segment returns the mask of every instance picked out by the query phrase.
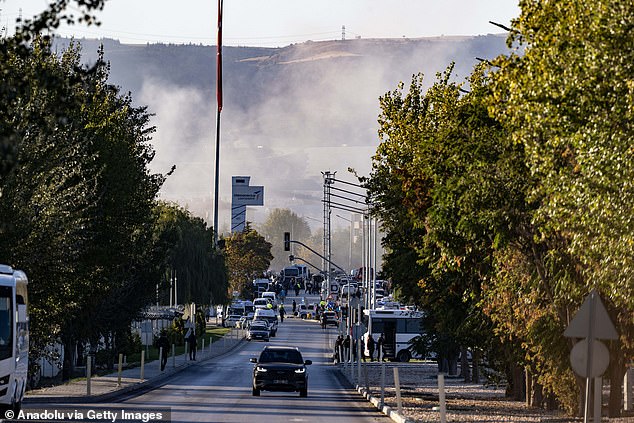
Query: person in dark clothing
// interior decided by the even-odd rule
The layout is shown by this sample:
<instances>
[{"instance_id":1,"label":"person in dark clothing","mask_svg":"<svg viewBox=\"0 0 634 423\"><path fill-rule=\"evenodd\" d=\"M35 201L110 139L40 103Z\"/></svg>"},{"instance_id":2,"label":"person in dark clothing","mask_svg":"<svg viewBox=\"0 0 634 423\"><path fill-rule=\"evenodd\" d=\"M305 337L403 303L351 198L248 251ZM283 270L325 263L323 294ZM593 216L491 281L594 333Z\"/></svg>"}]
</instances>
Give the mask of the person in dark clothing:
<instances>
[{"instance_id":1,"label":"person in dark clothing","mask_svg":"<svg viewBox=\"0 0 634 423\"><path fill-rule=\"evenodd\" d=\"M343 347L343 336L339 335L336 340L334 348L334 359L335 363L341 363L342 359L341 355L342 351L341 350Z\"/></svg>"},{"instance_id":2,"label":"person in dark clothing","mask_svg":"<svg viewBox=\"0 0 634 423\"><path fill-rule=\"evenodd\" d=\"M323 313L321 317L321 323L322 329L326 329L327 321L327 319L325 313Z\"/></svg>"},{"instance_id":3,"label":"person in dark clothing","mask_svg":"<svg viewBox=\"0 0 634 423\"><path fill-rule=\"evenodd\" d=\"M343 360L346 360L349 356L350 358L351 339L350 335L347 335L343 342L343 349L344 355Z\"/></svg>"},{"instance_id":4,"label":"person in dark clothing","mask_svg":"<svg viewBox=\"0 0 634 423\"><path fill-rule=\"evenodd\" d=\"M294 316L296 312L297 305L295 300L293 300L292 305L292 312Z\"/></svg>"},{"instance_id":5,"label":"person in dark clothing","mask_svg":"<svg viewBox=\"0 0 634 423\"><path fill-rule=\"evenodd\" d=\"M281 323L283 323L285 315L285 310L283 304L280 304L279 308L279 312L280 318Z\"/></svg>"},{"instance_id":6,"label":"person in dark clothing","mask_svg":"<svg viewBox=\"0 0 634 423\"><path fill-rule=\"evenodd\" d=\"M161 363L161 371L163 371L166 365L168 359L169 341L165 332L164 329L161 333L156 345L159 350L160 357Z\"/></svg>"},{"instance_id":7,"label":"person in dark clothing","mask_svg":"<svg viewBox=\"0 0 634 423\"><path fill-rule=\"evenodd\" d=\"M384 349L385 339L383 332L381 334L377 341L377 357L378 361L385 361L384 353Z\"/></svg>"},{"instance_id":8,"label":"person in dark clothing","mask_svg":"<svg viewBox=\"0 0 634 423\"><path fill-rule=\"evenodd\" d=\"M188 337L189 349L189 359L195 361L196 359L197 339L197 338L193 330L192 329L190 336Z\"/></svg>"},{"instance_id":9,"label":"person in dark clothing","mask_svg":"<svg viewBox=\"0 0 634 423\"><path fill-rule=\"evenodd\" d=\"M367 339L367 347L369 358L371 362L374 360L375 342L371 333L369 333Z\"/></svg>"}]
</instances>

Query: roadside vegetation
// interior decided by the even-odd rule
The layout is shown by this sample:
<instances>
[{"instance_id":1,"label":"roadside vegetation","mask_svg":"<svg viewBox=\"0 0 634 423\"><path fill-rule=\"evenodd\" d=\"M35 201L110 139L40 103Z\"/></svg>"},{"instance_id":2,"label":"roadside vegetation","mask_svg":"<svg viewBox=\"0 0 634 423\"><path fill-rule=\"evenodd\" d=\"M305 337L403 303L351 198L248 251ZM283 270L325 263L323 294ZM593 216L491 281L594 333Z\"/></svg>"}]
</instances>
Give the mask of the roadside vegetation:
<instances>
[{"instance_id":1,"label":"roadside vegetation","mask_svg":"<svg viewBox=\"0 0 634 423\"><path fill-rule=\"evenodd\" d=\"M31 373L37 375L39 357L59 358L61 351L48 347L62 344L64 351L63 378L72 377L77 352L99 350L111 368L119 352L129 349L131 342L130 327L143 308L157 301L157 290L167 297L169 275L176 271L179 279L179 302L203 304L227 302L227 276L222 256L213 248L213 230L178 206L157 201L157 193L168 175L152 174L147 167L155 155L150 143L155 128L150 125L150 115L145 107L134 106L131 96L108 84L109 67L101 53L97 62L89 67L82 66L80 48L75 45L60 53L52 52L49 38L39 35L58 26L60 20L92 21L91 11L101 7L104 1L81 1L76 18L60 13L69 2L60 0L51 3L47 12L23 24L15 36L0 38L0 205L0 262L25 270L29 278Z\"/></svg>"},{"instance_id":2,"label":"roadside vegetation","mask_svg":"<svg viewBox=\"0 0 634 423\"><path fill-rule=\"evenodd\" d=\"M634 219L634 152L632 148L634 97L632 30L634 4L605 0L589 3L576 0L555 2L521 1L521 15L514 21L508 37L509 53L478 65L464 83L454 82L451 65L425 90L423 74L414 76L408 87L403 84L381 97L380 144L374 157L372 175L362 181L369 190L375 214L382 220L386 234L385 269L400 292L426 310L425 328L428 345L442 357L456 359L461 349L471 348L475 364L484 361L507 373L510 395L539 407L559 407L571 414L580 414L585 380L573 375L568 355L575 341L564 337L563 332L587 295L595 288L600 294L621 338L606 343L610 351L610 366L604 377L610 385L609 416L619 415L624 368L634 357Z\"/></svg>"}]
</instances>

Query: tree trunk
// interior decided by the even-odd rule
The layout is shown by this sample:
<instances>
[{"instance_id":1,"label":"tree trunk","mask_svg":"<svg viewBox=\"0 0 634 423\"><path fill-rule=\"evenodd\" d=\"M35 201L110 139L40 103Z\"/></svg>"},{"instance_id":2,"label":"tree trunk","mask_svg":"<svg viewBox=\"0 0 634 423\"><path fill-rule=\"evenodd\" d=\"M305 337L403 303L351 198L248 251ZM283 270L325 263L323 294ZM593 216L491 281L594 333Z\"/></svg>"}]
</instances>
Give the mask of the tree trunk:
<instances>
[{"instance_id":1,"label":"tree trunk","mask_svg":"<svg viewBox=\"0 0 634 423\"><path fill-rule=\"evenodd\" d=\"M521 401L525 400L525 394L524 390L525 388L524 373L524 369L520 366L515 364L513 365L512 380L512 398L516 401Z\"/></svg>"},{"instance_id":2,"label":"tree trunk","mask_svg":"<svg viewBox=\"0 0 634 423\"><path fill-rule=\"evenodd\" d=\"M544 398L543 397L543 390L542 385L538 383L533 380L531 398L531 406L534 407L539 408L542 406Z\"/></svg>"},{"instance_id":3,"label":"tree trunk","mask_svg":"<svg viewBox=\"0 0 634 423\"><path fill-rule=\"evenodd\" d=\"M624 356L621 352L621 354L613 354L613 361L608 369L608 375L610 383L610 391L608 405L608 417L613 418L621 416L621 405L623 397L623 392L622 385L627 368Z\"/></svg>"},{"instance_id":4,"label":"tree trunk","mask_svg":"<svg viewBox=\"0 0 634 423\"><path fill-rule=\"evenodd\" d=\"M75 343L71 340L67 340L63 343L64 353L64 357L62 371L62 380L69 380L74 377L75 369L76 351L76 347Z\"/></svg>"},{"instance_id":5,"label":"tree trunk","mask_svg":"<svg viewBox=\"0 0 634 423\"><path fill-rule=\"evenodd\" d=\"M529 368L527 366L525 369L525 402L527 406L531 406L531 399L532 387L533 383L532 374Z\"/></svg>"},{"instance_id":6,"label":"tree trunk","mask_svg":"<svg viewBox=\"0 0 634 423\"><path fill-rule=\"evenodd\" d=\"M471 378L469 365L467 357L467 348L462 346L461 351L461 375L464 379L464 382L471 382Z\"/></svg>"},{"instance_id":7,"label":"tree trunk","mask_svg":"<svg viewBox=\"0 0 634 423\"><path fill-rule=\"evenodd\" d=\"M479 367L480 359L480 352L477 348L473 350L472 355L472 382L478 384L476 383L480 383L480 371Z\"/></svg>"}]
</instances>

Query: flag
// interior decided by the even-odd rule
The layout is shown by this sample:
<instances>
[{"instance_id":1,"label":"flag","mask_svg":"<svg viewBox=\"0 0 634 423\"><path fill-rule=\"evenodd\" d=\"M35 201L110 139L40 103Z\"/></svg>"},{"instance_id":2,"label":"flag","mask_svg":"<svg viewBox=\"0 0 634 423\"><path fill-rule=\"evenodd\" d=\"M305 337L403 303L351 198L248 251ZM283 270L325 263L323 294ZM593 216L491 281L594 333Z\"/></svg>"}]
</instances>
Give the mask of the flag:
<instances>
[{"instance_id":1,"label":"flag","mask_svg":"<svg viewBox=\"0 0 634 423\"><path fill-rule=\"evenodd\" d=\"M223 0L218 0L218 16L217 39L217 93L217 97L218 113L222 110L223 101L222 86L222 24Z\"/></svg>"}]
</instances>

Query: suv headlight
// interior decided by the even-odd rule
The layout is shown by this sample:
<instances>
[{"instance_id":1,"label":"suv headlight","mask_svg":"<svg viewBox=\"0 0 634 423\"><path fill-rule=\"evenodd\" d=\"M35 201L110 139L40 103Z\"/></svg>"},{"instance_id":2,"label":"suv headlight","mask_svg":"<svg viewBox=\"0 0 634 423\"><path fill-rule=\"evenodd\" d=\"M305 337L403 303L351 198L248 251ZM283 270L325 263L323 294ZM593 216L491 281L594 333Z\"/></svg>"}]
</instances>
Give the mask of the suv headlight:
<instances>
[{"instance_id":1,"label":"suv headlight","mask_svg":"<svg viewBox=\"0 0 634 423\"><path fill-rule=\"evenodd\" d=\"M305 373L306 369L304 368L298 368L300 369L296 369L295 372L297 374L301 374Z\"/></svg>"},{"instance_id":2,"label":"suv headlight","mask_svg":"<svg viewBox=\"0 0 634 423\"><path fill-rule=\"evenodd\" d=\"M256 369L257 372L267 372L267 369L263 367L259 366L257 366Z\"/></svg>"}]
</instances>

